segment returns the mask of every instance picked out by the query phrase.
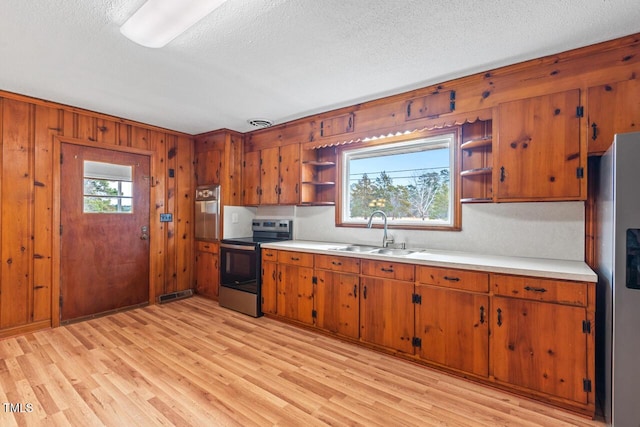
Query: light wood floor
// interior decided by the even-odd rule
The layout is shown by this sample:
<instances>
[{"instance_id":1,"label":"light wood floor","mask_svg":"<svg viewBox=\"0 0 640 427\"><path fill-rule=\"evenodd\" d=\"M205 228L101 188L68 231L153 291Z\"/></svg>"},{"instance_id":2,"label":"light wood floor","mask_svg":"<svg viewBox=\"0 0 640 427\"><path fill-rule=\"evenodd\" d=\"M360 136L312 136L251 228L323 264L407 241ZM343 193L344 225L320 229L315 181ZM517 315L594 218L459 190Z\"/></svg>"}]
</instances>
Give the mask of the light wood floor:
<instances>
[{"instance_id":1,"label":"light wood floor","mask_svg":"<svg viewBox=\"0 0 640 427\"><path fill-rule=\"evenodd\" d=\"M156 305L0 341L0 423L2 427L15 425L132 426L175 425L184 426L314 426L318 425L381 426L598 426L602 424L557 409L350 344L266 318L256 319L220 308L217 303L199 296L163 305ZM32 406L32 412L8 412L6 403L22 403L24 411Z\"/></svg>"}]
</instances>

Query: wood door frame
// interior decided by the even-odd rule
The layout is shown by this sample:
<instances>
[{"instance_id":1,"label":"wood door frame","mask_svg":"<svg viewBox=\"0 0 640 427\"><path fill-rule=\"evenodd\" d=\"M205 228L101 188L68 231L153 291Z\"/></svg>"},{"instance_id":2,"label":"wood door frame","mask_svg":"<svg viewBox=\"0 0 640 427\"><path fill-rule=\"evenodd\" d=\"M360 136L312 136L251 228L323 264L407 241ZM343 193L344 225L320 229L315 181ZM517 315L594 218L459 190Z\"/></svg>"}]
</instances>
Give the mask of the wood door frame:
<instances>
[{"instance_id":1,"label":"wood door frame","mask_svg":"<svg viewBox=\"0 0 640 427\"><path fill-rule=\"evenodd\" d=\"M61 155L61 148L63 143L111 151L142 155L149 157L151 178L150 183L150 189L155 187L154 176L156 176L154 167L155 153L149 150L111 145L98 145L94 142L54 135L53 140L52 172L53 188L53 198L52 205L53 209L52 240L52 258L57 261L52 262L51 327L60 327L60 306L59 302L61 293L61 236L59 231L61 226L61 184L61 164L59 160ZM155 287L154 281L150 279L154 276L154 263L151 255L154 238L154 229L150 225L149 234L149 304L154 304ZM152 224L152 206L155 206L156 196L154 191L150 191L149 200L149 224Z\"/></svg>"}]
</instances>

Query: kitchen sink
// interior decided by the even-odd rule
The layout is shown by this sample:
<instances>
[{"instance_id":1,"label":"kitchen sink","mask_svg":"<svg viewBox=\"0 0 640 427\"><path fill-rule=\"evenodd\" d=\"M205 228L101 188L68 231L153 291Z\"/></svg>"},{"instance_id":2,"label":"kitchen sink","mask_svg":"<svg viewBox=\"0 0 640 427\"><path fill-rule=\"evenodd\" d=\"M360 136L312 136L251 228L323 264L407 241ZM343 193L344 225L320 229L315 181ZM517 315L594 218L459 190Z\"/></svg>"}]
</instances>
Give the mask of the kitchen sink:
<instances>
[{"instance_id":1,"label":"kitchen sink","mask_svg":"<svg viewBox=\"0 0 640 427\"><path fill-rule=\"evenodd\" d=\"M410 254L415 252L417 251L398 248L383 248L373 252L375 253L383 255L401 256Z\"/></svg>"},{"instance_id":2,"label":"kitchen sink","mask_svg":"<svg viewBox=\"0 0 640 427\"><path fill-rule=\"evenodd\" d=\"M379 248L373 246L359 245L348 245L350 246L335 248L335 250L353 252L373 252L379 249Z\"/></svg>"}]
</instances>

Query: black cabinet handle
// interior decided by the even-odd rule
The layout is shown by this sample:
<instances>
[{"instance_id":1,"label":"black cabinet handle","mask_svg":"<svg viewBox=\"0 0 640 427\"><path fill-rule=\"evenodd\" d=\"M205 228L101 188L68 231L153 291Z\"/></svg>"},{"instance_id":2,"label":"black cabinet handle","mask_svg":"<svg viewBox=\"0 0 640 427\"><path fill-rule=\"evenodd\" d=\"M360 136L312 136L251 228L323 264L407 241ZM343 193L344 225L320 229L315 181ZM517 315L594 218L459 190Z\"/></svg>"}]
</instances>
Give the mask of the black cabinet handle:
<instances>
[{"instance_id":1,"label":"black cabinet handle","mask_svg":"<svg viewBox=\"0 0 640 427\"><path fill-rule=\"evenodd\" d=\"M354 285L353 292L355 298L357 298L357 285Z\"/></svg>"},{"instance_id":2,"label":"black cabinet handle","mask_svg":"<svg viewBox=\"0 0 640 427\"><path fill-rule=\"evenodd\" d=\"M484 306L481 306L480 309L480 323L483 324L484 324L485 320L485 310Z\"/></svg>"},{"instance_id":3,"label":"black cabinet handle","mask_svg":"<svg viewBox=\"0 0 640 427\"><path fill-rule=\"evenodd\" d=\"M542 293L546 292L548 291L544 288L542 288L534 287L527 286L523 288L528 291Z\"/></svg>"},{"instance_id":4,"label":"black cabinet handle","mask_svg":"<svg viewBox=\"0 0 640 427\"><path fill-rule=\"evenodd\" d=\"M366 299L367 299L367 288L368 287L364 286L363 291L363 298Z\"/></svg>"},{"instance_id":5,"label":"black cabinet handle","mask_svg":"<svg viewBox=\"0 0 640 427\"><path fill-rule=\"evenodd\" d=\"M278 274L278 279L281 283L282 280L281 275L282 277L281 270Z\"/></svg>"},{"instance_id":6,"label":"black cabinet handle","mask_svg":"<svg viewBox=\"0 0 640 427\"><path fill-rule=\"evenodd\" d=\"M505 180L505 169L503 165L500 169L500 182L504 182Z\"/></svg>"},{"instance_id":7,"label":"black cabinet handle","mask_svg":"<svg viewBox=\"0 0 640 427\"><path fill-rule=\"evenodd\" d=\"M273 270L272 277L275 282L276 279L276 272L277 271Z\"/></svg>"},{"instance_id":8,"label":"black cabinet handle","mask_svg":"<svg viewBox=\"0 0 640 427\"><path fill-rule=\"evenodd\" d=\"M591 125L592 129L592 140L596 140L597 138L597 125L598 124L594 123Z\"/></svg>"},{"instance_id":9,"label":"black cabinet handle","mask_svg":"<svg viewBox=\"0 0 640 427\"><path fill-rule=\"evenodd\" d=\"M460 281L460 278L456 277L444 276L444 279L448 281L452 281L456 282Z\"/></svg>"},{"instance_id":10,"label":"black cabinet handle","mask_svg":"<svg viewBox=\"0 0 640 427\"><path fill-rule=\"evenodd\" d=\"M500 326L502 325L502 311L499 307L497 310L497 325Z\"/></svg>"},{"instance_id":11,"label":"black cabinet handle","mask_svg":"<svg viewBox=\"0 0 640 427\"><path fill-rule=\"evenodd\" d=\"M291 257L289 258L293 261L298 261L301 259L298 257Z\"/></svg>"},{"instance_id":12,"label":"black cabinet handle","mask_svg":"<svg viewBox=\"0 0 640 427\"><path fill-rule=\"evenodd\" d=\"M383 267L382 269L381 267L381 271L389 273L393 273L394 272L393 268L388 268L388 269Z\"/></svg>"},{"instance_id":13,"label":"black cabinet handle","mask_svg":"<svg viewBox=\"0 0 640 427\"><path fill-rule=\"evenodd\" d=\"M343 265L342 264L341 262L336 261L332 261L332 265L339 266Z\"/></svg>"}]
</instances>

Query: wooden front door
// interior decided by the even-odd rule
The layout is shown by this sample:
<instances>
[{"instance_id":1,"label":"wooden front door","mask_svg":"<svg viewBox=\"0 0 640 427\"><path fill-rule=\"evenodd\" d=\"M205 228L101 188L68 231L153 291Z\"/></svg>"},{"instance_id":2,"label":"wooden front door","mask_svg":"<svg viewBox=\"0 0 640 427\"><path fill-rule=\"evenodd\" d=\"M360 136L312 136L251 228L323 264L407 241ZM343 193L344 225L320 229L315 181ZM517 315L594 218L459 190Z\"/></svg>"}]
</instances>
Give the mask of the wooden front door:
<instances>
[{"instance_id":1,"label":"wooden front door","mask_svg":"<svg viewBox=\"0 0 640 427\"><path fill-rule=\"evenodd\" d=\"M149 234L150 160L148 156L64 143L61 147L60 189L61 259L61 321L67 321L144 303L149 301Z\"/></svg>"}]
</instances>

